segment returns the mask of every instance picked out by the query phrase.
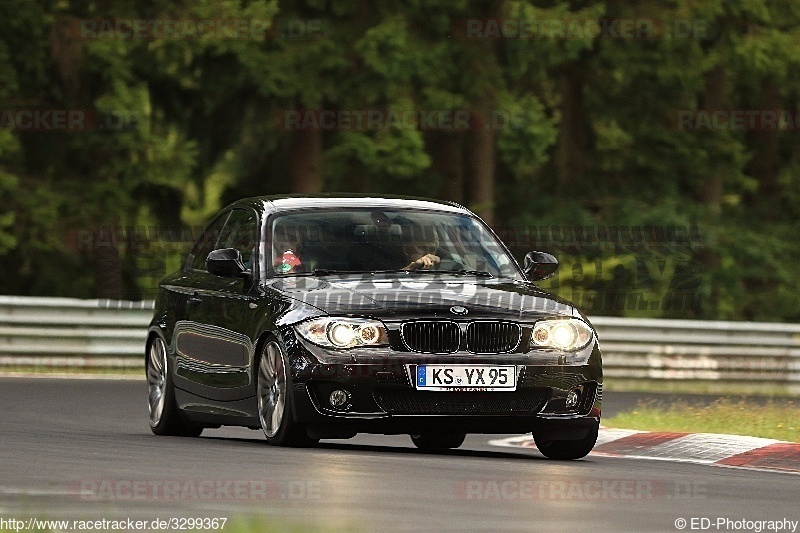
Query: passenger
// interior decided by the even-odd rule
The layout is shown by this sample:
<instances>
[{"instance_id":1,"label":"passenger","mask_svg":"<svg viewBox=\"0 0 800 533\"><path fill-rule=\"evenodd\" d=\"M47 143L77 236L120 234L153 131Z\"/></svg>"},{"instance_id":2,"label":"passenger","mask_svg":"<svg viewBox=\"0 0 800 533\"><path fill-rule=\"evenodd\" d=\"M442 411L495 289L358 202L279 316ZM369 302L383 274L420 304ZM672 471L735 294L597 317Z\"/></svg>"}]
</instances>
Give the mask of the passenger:
<instances>
[{"instance_id":1,"label":"passenger","mask_svg":"<svg viewBox=\"0 0 800 533\"><path fill-rule=\"evenodd\" d=\"M302 271L302 262L300 258L302 247L302 243L295 228L276 228L273 238L273 269L278 274L289 274Z\"/></svg>"}]
</instances>

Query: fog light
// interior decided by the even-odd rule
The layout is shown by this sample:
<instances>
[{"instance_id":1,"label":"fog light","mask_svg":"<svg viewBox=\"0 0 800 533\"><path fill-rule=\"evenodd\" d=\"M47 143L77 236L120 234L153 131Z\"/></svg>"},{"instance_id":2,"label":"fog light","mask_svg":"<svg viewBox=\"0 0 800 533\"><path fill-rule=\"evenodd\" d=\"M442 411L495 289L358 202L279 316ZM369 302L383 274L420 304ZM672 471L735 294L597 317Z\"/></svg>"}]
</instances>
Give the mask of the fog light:
<instances>
[{"instance_id":1,"label":"fog light","mask_svg":"<svg viewBox=\"0 0 800 533\"><path fill-rule=\"evenodd\" d=\"M566 406L569 410L575 408L578 404L580 397L578 392L574 390L570 390L567 394L566 399Z\"/></svg>"},{"instance_id":2,"label":"fog light","mask_svg":"<svg viewBox=\"0 0 800 533\"><path fill-rule=\"evenodd\" d=\"M340 409L344 407L349 403L350 393L344 390L338 389L331 392L329 397L329 401L331 405L335 408Z\"/></svg>"}]
</instances>

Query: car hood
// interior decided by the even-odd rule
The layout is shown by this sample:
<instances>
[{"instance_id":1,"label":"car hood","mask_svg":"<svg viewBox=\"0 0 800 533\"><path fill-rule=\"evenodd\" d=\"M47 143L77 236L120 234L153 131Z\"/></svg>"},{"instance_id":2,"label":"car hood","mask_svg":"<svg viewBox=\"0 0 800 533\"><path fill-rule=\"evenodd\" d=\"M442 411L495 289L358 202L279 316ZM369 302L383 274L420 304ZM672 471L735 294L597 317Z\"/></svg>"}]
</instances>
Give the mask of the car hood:
<instances>
[{"instance_id":1,"label":"car hood","mask_svg":"<svg viewBox=\"0 0 800 533\"><path fill-rule=\"evenodd\" d=\"M272 281L267 285L287 297L320 310L327 314L355 314L389 318L461 317L474 319L487 318L502 318L512 320L523 320L555 315L574 316L578 314L572 304L540 289L531 283L500 279L496 279L435 276L420 276L412 278L389 277L385 278L359 277L290 277Z\"/></svg>"}]
</instances>

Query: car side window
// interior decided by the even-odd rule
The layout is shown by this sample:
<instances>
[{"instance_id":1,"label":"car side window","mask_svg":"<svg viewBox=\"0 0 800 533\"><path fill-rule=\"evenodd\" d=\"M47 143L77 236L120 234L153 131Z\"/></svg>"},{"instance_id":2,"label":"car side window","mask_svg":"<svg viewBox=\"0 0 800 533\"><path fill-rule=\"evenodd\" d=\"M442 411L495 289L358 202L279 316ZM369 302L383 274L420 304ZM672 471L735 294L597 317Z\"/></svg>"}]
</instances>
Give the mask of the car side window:
<instances>
[{"instance_id":1,"label":"car side window","mask_svg":"<svg viewBox=\"0 0 800 533\"><path fill-rule=\"evenodd\" d=\"M242 257L242 261L248 269L252 269L253 265L253 259L257 251L256 247L258 242L257 214L253 211L244 209L234 209L230 215L217 242L216 249L229 248L234 248L240 252Z\"/></svg>"},{"instance_id":2,"label":"car side window","mask_svg":"<svg viewBox=\"0 0 800 533\"><path fill-rule=\"evenodd\" d=\"M231 212L226 212L213 221L204 231L194 246L187 260L187 264L193 269L198 270L206 270L206 259L209 253L217 248L217 242L219 239L226 221Z\"/></svg>"}]
</instances>

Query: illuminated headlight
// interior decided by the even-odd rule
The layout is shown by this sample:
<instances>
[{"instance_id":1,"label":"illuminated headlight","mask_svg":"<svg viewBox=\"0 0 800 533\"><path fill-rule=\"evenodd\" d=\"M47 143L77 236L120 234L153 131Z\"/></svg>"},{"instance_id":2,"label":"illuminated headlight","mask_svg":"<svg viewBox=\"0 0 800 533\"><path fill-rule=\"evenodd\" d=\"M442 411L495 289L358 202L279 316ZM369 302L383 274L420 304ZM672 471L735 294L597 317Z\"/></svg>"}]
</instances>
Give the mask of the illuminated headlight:
<instances>
[{"instance_id":1,"label":"illuminated headlight","mask_svg":"<svg viewBox=\"0 0 800 533\"><path fill-rule=\"evenodd\" d=\"M591 340L593 336L592 329L584 322L578 319L567 319L563 320L545 320L537 322L533 330L530 343L531 347L542 347L553 348L564 351L576 351L585 347Z\"/></svg>"},{"instance_id":2,"label":"illuminated headlight","mask_svg":"<svg viewBox=\"0 0 800 533\"><path fill-rule=\"evenodd\" d=\"M350 348L360 346L379 346L388 344L388 333L382 322L375 320L325 317L305 321L295 326L296 331L305 339L320 346L334 348Z\"/></svg>"}]
</instances>

